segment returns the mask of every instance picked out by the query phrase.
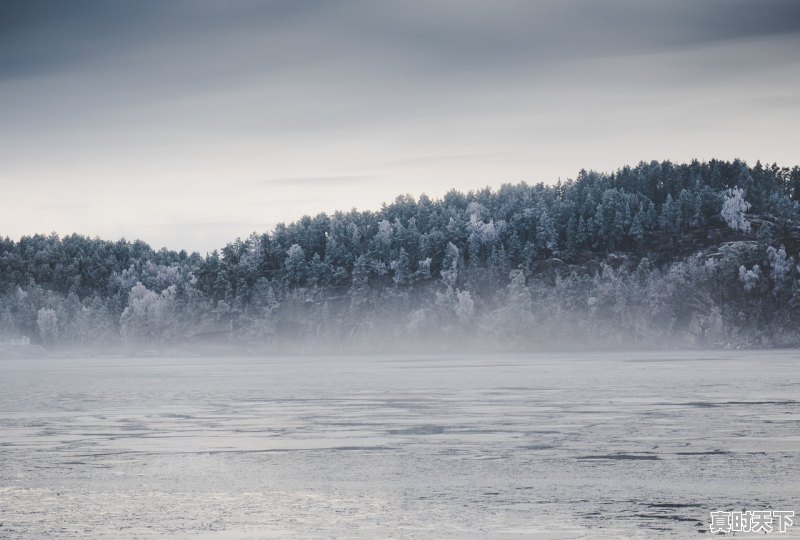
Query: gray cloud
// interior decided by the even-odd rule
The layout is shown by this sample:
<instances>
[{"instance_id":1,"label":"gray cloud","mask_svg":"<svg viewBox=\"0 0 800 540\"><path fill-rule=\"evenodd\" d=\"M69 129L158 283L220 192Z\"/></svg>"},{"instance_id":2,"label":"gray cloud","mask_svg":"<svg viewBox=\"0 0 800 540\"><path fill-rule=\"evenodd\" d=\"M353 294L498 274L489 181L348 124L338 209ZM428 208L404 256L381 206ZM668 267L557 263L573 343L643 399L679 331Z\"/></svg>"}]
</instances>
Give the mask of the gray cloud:
<instances>
[{"instance_id":1,"label":"gray cloud","mask_svg":"<svg viewBox=\"0 0 800 540\"><path fill-rule=\"evenodd\" d=\"M297 212L376 206L402 192L440 194L452 187L469 189L510 179L547 180L573 175L582 167L608 168L643 159L739 158L773 160L797 159L790 141L800 118L800 3L795 0L508 0L368 1L146 0L134 2L13 0L0 3L0 181L5 189L0 205L3 229L14 233L56 228L62 233L77 229L95 234L118 230L122 219L132 230L149 222L171 223L175 212L187 223L277 222L298 218ZM68 205L42 214L18 210L44 204ZM125 208L116 212L102 210L103 201L116 201ZM71 204L88 204L87 212L67 212ZM308 207L281 203L305 199Z\"/></svg>"},{"instance_id":2,"label":"gray cloud","mask_svg":"<svg viewBox=\"0 0 800 540\"><path fill-rule=\"evenodd\" d=\"M261 2L242 0L222 3L187 1L162 2L151 0L139 2L11 0L0 5L0 73L7 76L101 64L141 51L158 49L161 61L179 72L192 66L192 56L197 54L203 67L246 69L297 62L308 63L350 57L363 67L390 62L394 68L454 70L535 59L552 60L657 51L720 41L746 39L800 32L800 4L794 0L675 0L668 2L637 0L575 0L567 3L560 0L475 2L462 0L387 2L342 1L330 2L301 0ZM247 43L237 42L236 34L254 34ZM213 52L237 50L238 57ZM175 60L185 60L189 66L176 65Z\"/></svg>"}]
</instances>

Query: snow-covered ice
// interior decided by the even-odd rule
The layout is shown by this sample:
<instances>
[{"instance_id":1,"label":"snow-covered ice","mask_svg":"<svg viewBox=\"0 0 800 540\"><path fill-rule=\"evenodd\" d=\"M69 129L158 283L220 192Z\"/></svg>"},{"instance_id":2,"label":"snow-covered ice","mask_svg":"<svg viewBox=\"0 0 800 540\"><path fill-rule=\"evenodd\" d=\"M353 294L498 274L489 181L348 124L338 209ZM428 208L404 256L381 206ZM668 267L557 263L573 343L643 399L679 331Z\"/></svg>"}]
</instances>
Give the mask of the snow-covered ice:
<instances>
[{"instance_id":1,"label":"snow-covered ice","mask_svg":"<svg viewBox=\"0 0 800 540\"><path fill-rule=\"evenodd\" d=\"M496 355L492 356L277 358L121 358L0 360L0 537L155 538L377 538L567 538L689 536L707 530L709 511L723 509L800 510L800 355L797 351L693 352L665 353Z\"/></svg>"}]
</instances>

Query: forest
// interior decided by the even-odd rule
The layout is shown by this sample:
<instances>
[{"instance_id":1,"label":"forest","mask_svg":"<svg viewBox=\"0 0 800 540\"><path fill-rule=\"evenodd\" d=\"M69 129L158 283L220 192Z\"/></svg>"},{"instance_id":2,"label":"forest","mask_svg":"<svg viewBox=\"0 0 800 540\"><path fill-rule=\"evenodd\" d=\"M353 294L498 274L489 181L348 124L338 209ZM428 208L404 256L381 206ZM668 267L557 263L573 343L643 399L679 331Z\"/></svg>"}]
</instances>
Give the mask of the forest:
<instances>
[{"instance_id":1,"label":"forest","mask_svg":"<svg viewBox=\"0 0 800 540\"><path fill-rule=\"evenodd\" d=\"M0 337L26 336L49 351L91 348L200 352L228 347L251 353L327 351L458 350L546 350L584 348L800 347L800 168L713 160L692 163L644 162L608 173L581 170L576 178L552 184L510 184L464 193L452 190L440 199L403 195L376 211L354 211L311 216L233 241L208 255L153 249L144 242L38 234L18 239L0 238Z\"/></svg>"}]
</instances>

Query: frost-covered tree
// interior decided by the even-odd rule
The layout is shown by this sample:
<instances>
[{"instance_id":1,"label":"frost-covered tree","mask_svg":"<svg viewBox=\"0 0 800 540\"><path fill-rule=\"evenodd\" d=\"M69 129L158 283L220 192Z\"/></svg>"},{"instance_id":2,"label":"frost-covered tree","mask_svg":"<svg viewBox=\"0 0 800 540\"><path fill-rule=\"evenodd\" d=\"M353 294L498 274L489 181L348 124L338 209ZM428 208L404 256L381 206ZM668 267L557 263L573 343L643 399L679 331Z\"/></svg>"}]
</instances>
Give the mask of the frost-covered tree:
<instances>
[{"instance_id":1,"label":"frost-covered tree","mask_svg":"<svg viewBox=\"0 0 800 540\"><path fill-rule=\"evenodd\" d=\"M645 228L645 221L644 210L640 205L639 211L635 213L629 230L630 234L636 241L640 242L644 239L646 231Z\"/></svg>"},{"instance_id":2,"label":"frost-covered tree","mask_svg":"<svg viewBox=\"0 0 800 540\"><path fill-rule=\"evenodd\" d=\"M304 282L307 272L307 265L303 248L298 244L293 244L287 251L287 256L284 264L286 271L287 280L290 285L298 285Z\"/></svg>"},{"instance_id":3,"label":"frost-covered tree","mask_svg":"<svg viewBox=\"0 0 800 540\"><path fill-rule=\"evenodd\" d=\"M37 325L40 337L43 343L51 344L57 341L59 332L58 329L58 318L55 310L48 308L39 308L37 315Z\"/></svg>"},{"instance_id":4,"label":"frost-covered tree","mask_svg":"<svg viewBox=\"0 0 800 540\"><path fill-rule=\"evenodd\" d=\"M360 313L363 309L368 300L369 292L370 264L366 257L362 255L356 261L353 271L351 286L349 292L351 303L351 311L355 314Z\"/></svg>"},{"instance_id":5,"label":"frost-covered tree","mask_svg":"<svg viewBox=\"0 0 800 540\"><path fill-rule=\"evenodd\" d=\"M679 211L677 206L673 199L672 195L668 194L661 210L659 221L662 228L667 231L672 231L676 228L679 217Z\"/></svg>"},{"instance_id":6,"label":"frost-covered tree","mask_svg":"<svg viewBox=\"0 0 800 540\"><path fill-rule=\"evenodd\" d=\"M449 288L455 288L457 282L459 277L459 261L460 257L459 250L452 242L448 242L443 259L441 273L442 282Z\"/></svg>"},{"instance_id":7,"label":"frost-covered tree","mask_svg":"<svg viewBox=\"0 0 800 540\"><path fill-rule=\"evenodd\" d=\"M391 224L388 220L384 219L378 223L378 231L376 235L376 239L382 246L389 247L392 241L393 233L394 232Z\"/></svg>"},{"instance_id":8,"label":"frost-covered tree","mask_svg":"<svg viewBox=\"0 0 800 540\"><path fill-rule=\"evenodd\" d=\"M393 283L398 286L403 286L408 284L410 278L409 263L409 258L404 248L400 248L397 258L391 262L390 267L393 272Z\"/></svg>"},{"instance_id":9,"label":"frost-covered tree","mask_svg":"<svg viewBox=\"0 0 800 540\"><path fill-rule=\"evenodd\" d=\"M123 312L120 319L120 328L123 339L128 343L135 344L160 343L167 336L167 332L170 321L169 317L173 299L174 289L170 288L166 289L160 294L147 289L142 283L138 283L131 289L128 300L128 305Z\"/></svg>"},{"instance_id":10,"label":"frost-covered tree","mask_svg":"<svg viewBox=\"0 0 800 540\"><path fill-rule=\"evenodd\" d=\"M739 279L742 283L746 292L752 291L758 284L762 276L761 268L757 264L748 270L743 264L739 268Z\"/></svg>"},{"instance_id":11,"label":"frost-covered tree","mask_svg":"<svg viewBox=\"0 0 800 540\"><path fill-rule=\"evenodd\" d=\"M536 231L536 246L541 250L554 251L557 247L558 239L553 220L547 210L543 209L539 215Z\"/></svg>"},{"instance_id":12,"label":"frost-covered tree","mask_svg":"<svg viewBox=\"0 0 800 540\"><path fill-rule=\"evenodd\" d=\"M788 257L784 246L782 245L778 249L771 246L767 247L767 256L770 268L770 277L775 285L776 291L781 289L790 282L792 274L795 269L794 258Z\"/></svg>"},{"instance_id":13,"label":"frost-covered tree","mask_svg":"<svg viewBox=\"0 0 800 540\"><path fill-rule=\"evenodd\" d=\"M721 212L722 217L731 229L744 232L750 232L751 228L751 224L745 217L747 211L751 208L751 204L744 199L744 190L737 187L726 189Z\"/></svg>"}]
</instances>

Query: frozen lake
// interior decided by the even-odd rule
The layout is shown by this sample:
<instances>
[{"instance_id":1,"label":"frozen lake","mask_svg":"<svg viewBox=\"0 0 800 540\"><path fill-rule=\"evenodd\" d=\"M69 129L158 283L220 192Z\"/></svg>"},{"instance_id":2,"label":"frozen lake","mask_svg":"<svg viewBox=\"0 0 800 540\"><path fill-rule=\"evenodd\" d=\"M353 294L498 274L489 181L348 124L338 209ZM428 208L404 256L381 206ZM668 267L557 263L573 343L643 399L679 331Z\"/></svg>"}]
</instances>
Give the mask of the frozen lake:
<instances>
[{"instance_id":1,"label":"frozen lake","mask_svg":"<svg viewBox=\"0 0 800 540\"><path fill-rule=\"evenodd\" d=\"M171 538L565 538L694 536L707 529L710 510L800 510L800 351L721 352L443 357L267 358L176 358L0 360L0 537Z\"/></svg>"}]
</instances>

